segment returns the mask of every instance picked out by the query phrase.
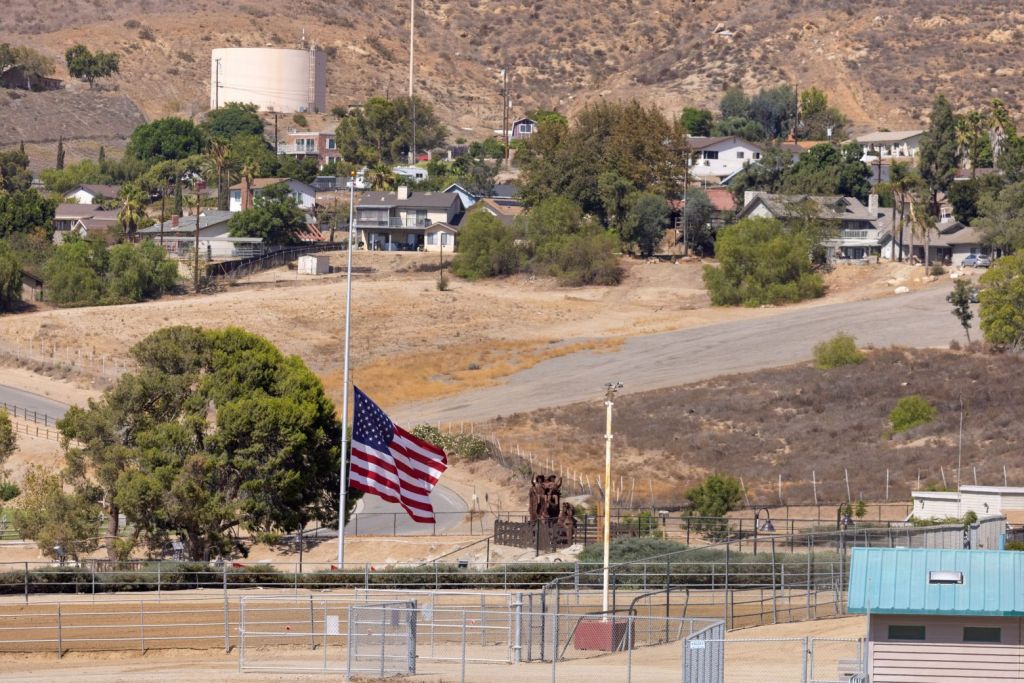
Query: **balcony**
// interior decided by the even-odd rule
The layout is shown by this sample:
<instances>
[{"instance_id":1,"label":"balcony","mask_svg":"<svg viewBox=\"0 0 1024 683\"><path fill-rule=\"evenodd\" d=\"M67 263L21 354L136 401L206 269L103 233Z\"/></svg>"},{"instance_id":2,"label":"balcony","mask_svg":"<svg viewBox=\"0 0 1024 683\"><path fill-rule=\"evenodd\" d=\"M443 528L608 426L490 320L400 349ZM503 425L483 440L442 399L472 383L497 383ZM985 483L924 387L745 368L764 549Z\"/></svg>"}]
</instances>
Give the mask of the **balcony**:
<instances>
[{"instance_id":1,"label":"balcony","mask_svg":"<svg viewBox=\"0 0 1024 683\"><path fill-rule=\"evenodd\" d=\"M319 156L318 150L314 147L303 145L283 143L278 143L278 154L289 155L296 155Z\"/></svg>"},{"instance_id":2,"label":"balcony","mask_svg":"<svg viewBox=\"0 0 1024 683\"><path fill-rule=\"evenodd\" d=\"M434 222L428 219L414 219L404 220L394 217L386 219L370 219L362 218L357 214L355 218L355 226L362 229L379 228L401 228L412 229L428 227Z\"/></svg>"}]
</instances>

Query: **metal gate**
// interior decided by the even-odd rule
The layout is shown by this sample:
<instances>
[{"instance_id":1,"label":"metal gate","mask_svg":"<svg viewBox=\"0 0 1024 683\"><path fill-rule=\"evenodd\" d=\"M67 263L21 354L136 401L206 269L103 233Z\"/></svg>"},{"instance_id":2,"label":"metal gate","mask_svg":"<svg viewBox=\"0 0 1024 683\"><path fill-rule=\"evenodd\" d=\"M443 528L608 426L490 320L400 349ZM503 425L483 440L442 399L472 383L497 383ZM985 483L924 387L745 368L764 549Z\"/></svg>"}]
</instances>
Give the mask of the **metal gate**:
<instances>
[{"instance_id":1,"label":"metal gate","mask_svg":"<svg viewBox=\"0 0 1024 683\"><path fill-rule=\"evenodd\" d=\"M723 683L724 679L725 625L724 621L712 625L694 633L683 641L683 683Z\"/></svg>"}]
</instances>

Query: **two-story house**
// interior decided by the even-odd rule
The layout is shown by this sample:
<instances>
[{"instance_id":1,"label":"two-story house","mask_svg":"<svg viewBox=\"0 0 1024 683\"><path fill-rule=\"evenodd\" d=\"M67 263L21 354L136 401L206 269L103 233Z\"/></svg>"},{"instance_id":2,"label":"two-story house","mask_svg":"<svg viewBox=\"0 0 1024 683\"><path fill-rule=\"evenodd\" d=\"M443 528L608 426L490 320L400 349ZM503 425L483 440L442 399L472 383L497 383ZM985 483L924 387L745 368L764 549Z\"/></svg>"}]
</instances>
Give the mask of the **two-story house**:
<instances>
[{"instance_id":1,"label":"two-story house","mask_svg":"<svg viewBox=\"0 0 1024 683\"><path fill-rule=\"evenodd\" d=\"M80 184L65 192L63 196L66 202L76 202L80 204L98 204L104 200L113 200L117 198L120 192L120 185L90 184Z\"/></svg>"},{"instance_id":2,"label":"two-story house","mask_svg":"<svg viewBox=\"0 0 1024 683\"><path fill-rule=\"evenodd\" d=\"M278 143L278 154L300 158L313 157L317 158L321 167L330 162L342 158L337 148L334 131L300 131L293 129L287 132L287 140Z\"/></svg>"},{"instance_id":3,"label":"two-story house","mask_svg":"<svg viewBox=\"0 0 1024 683\"><path fill-rule=\"evenodd\" d=\"M766 217L786 221L811 217L824 222L831 228L831 234L822 242L828 261L847 260L864 260L873 256L880 256L883 248L892 238L893 209L879 207L877 194L870 195L866 206L855 197L800 195L780 195L749 191L744 194L744 205L736 215L737 220L749 217Z\"/></svg>"},{"instance_id":4,"label":"two-story house","mask_svg":"<svg viewBox=\"0 0 1024 683\"><path fill-rule=\"evenodd\" d=\"M368 192L363 194L356 204L354 224L358 241L364 249L394 251L426 251L453 250L460 220L465 210L457 193L411 192L407 186L400 186L396 192Z\"/></svg>"},{"instance_id":5,"label":"two-story house","mask_svg":"<svg viewBox=\"0 0 1024 683\"><path fill-rule=\"evenodd\" d=\"M743 169L745 165L761 158L762 148L758 145L735 136L724 137L690 137L688 142L691 153L690 166L690 175L700 180L717 183L723 179L731 176Z\"/></svg>"},{"instance_id":6,"label":"two-story house","mask_svg":"<svg viewBox=\"0 0 1024 683\"><path fill-rule=\"evenodd\" d=\"M883 159L900 159L909 160L918 156L920 144L924 131L920 130L908 130L906 131L889 131L868 133L856 137L855 141L862 147L862 160L869 162L876 159L880 156Z\"/></svg>"},{"instance_id":7,"label":"two-story house","mask_svg":"<svg viewBox=\"0 0 1024 683\"><path fill-rule=\"evenodd\" d=\"M117 223L118 210L104 210L100 205L90 204L62 203L55 208L53 242L61 245L69 234L74 233L83 238L89 238L90 232L94 238L100 234L107 234Z\"/></svg>"},{"instance_id":8,"label":"two-story house","mask_svg":"<svg viewBox=\"0 0 1024 683\"><path fill-rule=\"evenodd\" d=\"M244 178L241 183L230 186L229 205L229 212L239 212L251 207L261 192L269 187L280 184L285 184L299 208L308 213L313 214L316 203L316 190L313 186L298 180L287 178L258 178L253 180L251 186Z\"/></svg>"}]
</instances>

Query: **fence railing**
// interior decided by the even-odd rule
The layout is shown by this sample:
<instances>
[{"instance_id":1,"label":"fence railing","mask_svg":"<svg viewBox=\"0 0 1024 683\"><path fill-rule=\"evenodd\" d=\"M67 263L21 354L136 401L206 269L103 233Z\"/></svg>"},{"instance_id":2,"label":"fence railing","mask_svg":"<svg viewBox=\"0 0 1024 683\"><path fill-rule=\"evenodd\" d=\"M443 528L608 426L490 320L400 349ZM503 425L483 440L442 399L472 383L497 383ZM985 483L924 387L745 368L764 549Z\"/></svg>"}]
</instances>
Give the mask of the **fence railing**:
<instances>
[{"instance_id":1,"label":"fence railing","mask_svg":"<svg viewBox=\"0 0 1024 683\"><path fill-rule=\"evenodd\" d=\"M134 363L127 359L96 353L95 350L35 340L20 341L0 341L0 357L24 364L39 364L51 367L62 367L74 369L88 374L106 379L116 380L121 374L134 368Z\"/></svg>"}]
</instances>

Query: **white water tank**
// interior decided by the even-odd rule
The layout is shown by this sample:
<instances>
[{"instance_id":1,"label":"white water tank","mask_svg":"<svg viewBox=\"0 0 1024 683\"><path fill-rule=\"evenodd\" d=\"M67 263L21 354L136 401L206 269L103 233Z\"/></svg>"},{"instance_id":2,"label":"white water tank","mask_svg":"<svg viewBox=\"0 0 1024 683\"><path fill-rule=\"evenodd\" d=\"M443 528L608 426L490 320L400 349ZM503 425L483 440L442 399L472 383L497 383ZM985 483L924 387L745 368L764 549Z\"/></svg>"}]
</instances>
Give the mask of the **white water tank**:
<instances>
[{"instance_id":1,"label":"white water tank","mask_svg":"<svg viewBox=\"0 0 1024 683\"><path fill-rule=\"evenodd\" d=\"M320 113L326 109L326 55L318 49L263 48L219 48L212 50L210 104L211 109L231 102L254 103L259 110L286 113L307 112Z\"/></svg>"}]
</instances>

